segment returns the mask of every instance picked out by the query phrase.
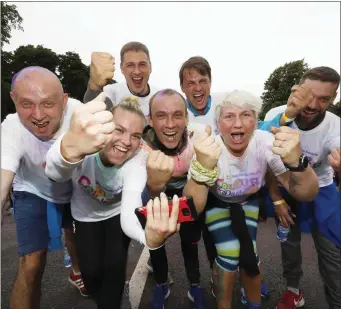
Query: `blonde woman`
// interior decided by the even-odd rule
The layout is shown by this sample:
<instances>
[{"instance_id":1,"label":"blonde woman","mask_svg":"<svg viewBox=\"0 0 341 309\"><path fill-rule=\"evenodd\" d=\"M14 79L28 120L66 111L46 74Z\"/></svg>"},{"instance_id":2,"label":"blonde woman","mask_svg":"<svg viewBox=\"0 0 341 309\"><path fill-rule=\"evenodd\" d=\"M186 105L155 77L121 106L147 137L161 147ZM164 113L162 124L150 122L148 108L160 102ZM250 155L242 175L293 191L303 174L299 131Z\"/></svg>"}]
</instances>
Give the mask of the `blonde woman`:
<instances>
[{"instance_id":1,"label":"blonde woman","mask_svg":"<svg viewBox=\"0 0 341 309\"><path fill-rule=\"evenodd\" d=\"M145 153L139 149L141 137L145 124L145 117L138 104L136 99L125 98L119 104L114 106L111 112L105 110L105 94L101 94L99 97L76 110L71 119L70 128L54 145L47 154L46 173L50 179L60 182L72 179L73 187L73 195L71 201L71 207L72 215L75 220L74 227L77 252L79 256L79 263L85 285L90 295L95 301L99 309L120 308L121 300L124 287L128 249L131 237L139 240L151 248L155 245L145 240L149 229L139 231L139 235L126 235L123 226L138 221L134 214L133 209L141 206L141 194L146 182ZM156 241L155 246L160 246L160 242ZM160 207L160 201L155 207ZM153 239L159 239L154 234ZM167 211L167 199L163 197L166 202Z\"/></svg>"}]
</instances>

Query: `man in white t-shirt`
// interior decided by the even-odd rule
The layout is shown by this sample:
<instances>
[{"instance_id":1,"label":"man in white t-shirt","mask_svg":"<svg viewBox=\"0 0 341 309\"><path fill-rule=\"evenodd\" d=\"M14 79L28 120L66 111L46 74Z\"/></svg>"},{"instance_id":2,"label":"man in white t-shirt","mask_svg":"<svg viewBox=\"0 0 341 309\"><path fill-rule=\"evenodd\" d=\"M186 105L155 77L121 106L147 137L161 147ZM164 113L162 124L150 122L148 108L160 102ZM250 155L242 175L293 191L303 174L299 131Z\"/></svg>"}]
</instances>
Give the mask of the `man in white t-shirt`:
<instances>
[{"instance_id":1,"label":"man in white t-shirt","mask_svg":"<svg viewBox=\"0 0 341 309\"><path fill-rule=\"evenodd\" d=\"M228 92L217 93L211 94L211 69L210 65L206 59L200 56L196 56L190 58L182 64L179 73L180 84L182 92L186 95L186 100L189 119L189 123L199 123L211 126L213 133L218 134L217 130L215 114L215 106L221 102L227 96Z\"/></svg>"},{"instance_id":2,"label":"man in white t-shirt","mask_svg":"<svg viewBox=\"0 0 341 309\"><path fill-rule=\"evenodd\" d=\"M120 69L125 78L125 82L111 84L107 84L113 79L115 68L115 59L111 54L103 52L95 52L92 54L90 70L90 78L87 91L84 96L84 103L89 102L99 95L100 92L104 91L108 97L106 101L108 110L114 105L119 103L125 97L130 96L134 96L138 98L141 108L147 119L149 114L149 100L152 95L156 93L157 89L148 83L152 68L149 51L145 45L139 42L129 42L123 46L120 52Z\"/></svg>"},{"instance_id":3,"label":"man in white t-shirt","mask_svg":"<svg viewBox=\"0 0 341 309\"><path fill-rule=\"evenodd\" d=\"M16 74L13 78L11 96L18 113L8 115L1 125L1 204L3 205L9 193L13 182L14 209L14 217L16 225L19 260L18 274L12 290L11 309L22 309L39 308L42 277L46 262L47 251L58 249L62 246L61 237L61 222L64 209L69 208L72 189L71 183L60 184L52 182L45 174L45 155L55 140L68 126L73 108L82 103L73 99L69 99L56 75L47 69L40 67L27 67ZM75 274L73 269L69 281L77 287L86 296L80 273ZM72 231L72 217L67 227ZM75 262L77 257L70 252ZM73 263L73 268L77 268L75 263Z\"/></svg>"},{"instance_id":4,"label":"man in white t-shirt","mask_svg":"<svg viewBox=\"0 0 341 309\"><path fill-rule=\"evenodd\" d=\"M300 242L301 238L301 231L311 232L313 237L318 256L320 273L325 286L326 298L330 308L341 308L340 263L340 194L333 182L333 173L340 174L340 118L326 110L336 97L340 81L340 75L330 67L316 67L305 73L300 80L300 85L306 85L312 89L313 99L311 103L307 105L294 120L291 126L300 132L302 152L308 157L310 163L319 179L319 192L312 203L299 204L287 194L284 197L297 217L296 224L292 226L286 242L281 243L283 275L287 281L287 290L277 304L277 309L290 309L303 306L305 301L299 286L299 282L302 275L302 259ZM285 110L285 106L280 106L269 111L264 120L269 120ZM276 214L280 219L288 213L288 209L283 205L276 205L275 210Z\"/></svg>"}]
</instances>

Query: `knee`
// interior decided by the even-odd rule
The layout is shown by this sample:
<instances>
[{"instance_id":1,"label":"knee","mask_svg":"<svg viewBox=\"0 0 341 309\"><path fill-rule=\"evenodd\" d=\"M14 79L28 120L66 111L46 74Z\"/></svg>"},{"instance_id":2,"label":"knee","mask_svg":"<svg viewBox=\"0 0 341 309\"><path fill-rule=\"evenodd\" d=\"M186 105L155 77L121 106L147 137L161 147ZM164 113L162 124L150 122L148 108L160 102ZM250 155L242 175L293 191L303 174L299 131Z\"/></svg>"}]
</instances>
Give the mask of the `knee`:
<instances>
[{"instance_id":1,"label":"knee","mask_svg":"<svg viewBox=\"0 0 341 309\"><path fill-rule=\"evenodd\" d=\"M104 271L105 277L110 278L115 278L114 280L120 281L124 280L125 282L126 272L126 266L127 262L126 259L120 258L121 259L117 259L112 263L105 265Z\"/></svg>"},{"instance_id":2,"label":"knee","mask_svg":"<svg viewBox=\"0 0 341 309\"><path fill-rule=\"evenodd\" d=\"M239 258L237 258L229 256L223 256L219 254L217 254L216 259L216 263L218 267L227 272L235 273L238 269L239 262Z\"/></svg>"},{"instance_id":3,"label":"knee","mask_svg":"<svg viewBox=\"0 0 341 309\"><path fill-rule=\"evenodd\" d=\"M197 245L199 242L201 238L201 231L196 231L193 233L184 233L180 234L181 242L182 246L186 246Z\"/></svg>"},{"instance_id":4,"label":"knee","mask_svg":"<svg viewBox=\"0 0 341 309\"><path fill-rule=\"evenodd\" d=\"M42 250L44 251L35 252L31 254L20 257L19 261L18 276L25 276L27 282L28 281L32 282L32 283L41 278L45 268L46 262L46 258L47 254L46 250Z\"/></svg>"}]
</instances>

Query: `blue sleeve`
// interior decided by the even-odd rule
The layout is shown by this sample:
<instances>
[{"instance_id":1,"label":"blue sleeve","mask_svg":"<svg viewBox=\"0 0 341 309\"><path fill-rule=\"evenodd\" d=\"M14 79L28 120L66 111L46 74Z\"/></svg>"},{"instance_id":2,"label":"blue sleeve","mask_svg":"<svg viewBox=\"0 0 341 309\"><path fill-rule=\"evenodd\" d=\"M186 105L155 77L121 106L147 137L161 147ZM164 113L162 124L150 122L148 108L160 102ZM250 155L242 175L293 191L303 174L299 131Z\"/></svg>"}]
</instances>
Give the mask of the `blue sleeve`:
<instances>
[{"instance_id":1,"label":"blue sleeve","mask_svg":"<svg viewBox=\"0 0 341 309\"><path fill-rule=\"evenodd\" d=\"M142 193L141 194L142 204L145 206L151 198L150 192L149 191L147 187L147 185L146 185Z\"/></svg>"},{"instance_id":2,"label":"blue sleeve","mask_svg":"<svg viewBox=\"0 0 341 309\"><path fill-rule=\"evenodd\" d=\"M278 115L271 120L267 121L263 121L259 120L258 123L257 129L262 130L269 132L271 132L270 129L270 127L280 127L280 120L283 113L279 113Z\"/></svg>"}]
</instances>

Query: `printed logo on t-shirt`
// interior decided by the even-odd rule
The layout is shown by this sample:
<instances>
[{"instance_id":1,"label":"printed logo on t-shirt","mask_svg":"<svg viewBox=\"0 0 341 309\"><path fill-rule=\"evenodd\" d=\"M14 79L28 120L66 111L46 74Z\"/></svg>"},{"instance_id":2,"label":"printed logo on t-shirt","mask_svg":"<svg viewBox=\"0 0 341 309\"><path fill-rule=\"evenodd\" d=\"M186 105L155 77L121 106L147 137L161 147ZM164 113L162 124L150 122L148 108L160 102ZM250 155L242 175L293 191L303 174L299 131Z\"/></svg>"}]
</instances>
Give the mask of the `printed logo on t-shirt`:
<instances>
[{"instance_id":1,"label":"printed logo on t-shirt","mask_svg":"<svg viewBox=\"0 0 341 309\"><path fill-rule=\"evenodd\" d=\"M85 191L93 197L101 202L105 202L116 203L120 201L121 199L123 186L120 186L114 190L111 190L102 186L96 181L95 186L95 187L92 185L90 180L86 175L85 177L84 175L79 178L78 183Z\"/></svg>"},{"instance_id":2,"label":"printed logo on t-shirt","mask_svg":"<svg viewBox=\"0 0 341 309\"><path fill-rule=\"evenodd\" d=\"M318 160L319 153L314 153L306 150L302 150L303 154L308 158L309 163L312 167L313 168L317 168L322 165L322 160Z\"/></svg>"},{"instance_id":3,"label":"printed logo on t-shirt","mask_svg":"<svg viewBox=\"0 0 341 309\"><path fill-rule=\"evenodd\" d=\"M257 172L233 174L232 177L221 178L217 180L217 190L218 194L227 197L241 196L256 193L259 189L261 185L262 175L261 171L257 171Z\"/></svg>"}]
</instances>

